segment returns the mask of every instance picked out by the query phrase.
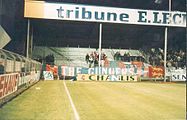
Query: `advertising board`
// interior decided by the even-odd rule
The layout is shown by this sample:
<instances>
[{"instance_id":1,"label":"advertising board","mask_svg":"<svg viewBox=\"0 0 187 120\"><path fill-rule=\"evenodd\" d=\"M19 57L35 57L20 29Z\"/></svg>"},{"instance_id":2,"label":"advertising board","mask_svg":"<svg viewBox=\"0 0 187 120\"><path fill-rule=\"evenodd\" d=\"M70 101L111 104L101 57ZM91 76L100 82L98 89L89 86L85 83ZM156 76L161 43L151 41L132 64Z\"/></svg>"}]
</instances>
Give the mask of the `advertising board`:
<instances>
[{"instance_id":1,"label":"advertising board","mask_svg":"<svg viewBox=\"0 0 187 120\"><path fill-rule=\"evenodd\" d=\"M52 71L43 71L44 79L45 80L54 80L54 77Z\"/></svg>"},{"instance_id":2,"label":"advertising board","mask_svg":"<svg viewBox=\"0 0 187 120\"><path fill-rule=\"evenodd\" d=\"M77 76L77 80L84 80L99 81L139 81L137 79L138 77L137 76L133 76L132 74L132 76L118 75L103 75L89 74L78 74Z\"/></svg>"},{"instance_id":3,"label":"advertising board","mask_svg":"<svg viewBox=\"0 0 187 120\"><path fill-rule=\"evenodd\" d=\"M171 75L172 82L173 81L186 81L187 80L186 75L186 69L178 69L174 70L171 70L169 74Z\"/></svg>"},{"instance_id":4,"label":"advertising board","mask_svg":"<svg viewBox=\"0 0 187 120\"><path fill-rule=\"evenodd\" d=\"M19 78L19 74L15 73L11 74L0 75L0 99L16 91L17 89L18 82Z\"/></svg>"}]
</instances>

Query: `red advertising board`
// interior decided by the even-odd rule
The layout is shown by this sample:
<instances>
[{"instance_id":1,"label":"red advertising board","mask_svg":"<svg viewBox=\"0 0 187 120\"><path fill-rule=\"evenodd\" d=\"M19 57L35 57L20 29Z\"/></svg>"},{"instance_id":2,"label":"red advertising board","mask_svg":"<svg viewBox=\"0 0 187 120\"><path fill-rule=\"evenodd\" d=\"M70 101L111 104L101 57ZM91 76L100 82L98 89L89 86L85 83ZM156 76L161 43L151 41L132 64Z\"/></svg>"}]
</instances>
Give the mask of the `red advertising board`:
<instances>
[{"instance_id":1,"label":"red advertising board","mask_svg":"<svg viewBox=\"0 0 187 120\"><path fill-rule=\"evenodd\" d=\"M150 66L149 69L149 77L152 78L159 78L164 77L164 68L160 66L155 67L157 66Z\"/></svg>"},{"instance_id":2,"label":"red advertising board","mask_svg":"<svg viewBox=\"0 0 187 120\"><path fill-rule=\"evenodd\" d=\"M19 74L16 73L12 74L0 75L0 99L16 91L17 90L17 86L19 78Z\"/></svg>"}]
</instances>

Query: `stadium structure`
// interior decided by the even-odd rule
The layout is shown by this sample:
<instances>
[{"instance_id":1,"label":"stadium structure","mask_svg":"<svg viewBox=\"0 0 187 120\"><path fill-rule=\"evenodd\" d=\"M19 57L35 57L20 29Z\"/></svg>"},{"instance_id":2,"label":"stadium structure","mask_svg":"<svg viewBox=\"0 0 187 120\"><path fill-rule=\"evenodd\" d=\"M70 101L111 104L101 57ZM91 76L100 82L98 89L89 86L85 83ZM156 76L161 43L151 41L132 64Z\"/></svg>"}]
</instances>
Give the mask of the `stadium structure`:
<instances>
[{"instance_id":1,"label":"stadium structure","mask_svg":"<svg viewBox=\"0 0 187 120\"><path fill-rule=\"evenodd\" d=\"M51 58L54 65L61 66L80 67L84 68L93 67L98 67L100 70L100 66L116 68L122 68L130 66L139 66L139 68L133 67L134 69L142 69L143 77L149 77L153 74L157 77L166 79L166 67L168 66L170 70L181 68L184 69L186 64L185 59L185 44L177 44L180 46L175 46L178 42L185 43L185 26L186 15L184 11L180 13L171 8L171 4L168 4L168 11L171 12L171 18L168 18L169 14L164 12L151 10L133 9L126 8L108 7L89 5L60 3L59 1L25 1L25 12L24 14L26 18L32 18L27 21L29 35L31 45L34 43L33 47L26 47L32 49L27 50L27 54L34 59L40 59L43 63L50 62L45 60L45 58ZM150 73L148 69L155 69L155 73ZM88 63L86 63L85 57L88 53ZM170 54L174 54L174 57L168 57ZM180 79L186 79L183 74ZM177 50L174 53L173 49ZM106 59L101 55L102 53ZM167 75L171 81L172 79ZM39 9L40 11L34 12ZM167 10L166 8L161 10ZM180 34L177 36L174 34ZM143 73L147 73L147 76ZM32 6L37 6L36 8ZM149 67L153 66L153 68Z\"/></svg>"},{"instance_id":2,"label":"stadium structure","mask_svg":"<svg viewBox=\"0 0 187 120\"><path fill-rule=\"evenodd\" d=\"M134 83L145 81L158 81L162 83L175 83L186 82L186 5L186 0L151 0L137 1L133 0L117 1L111 0L107 1L99 0L95 1L81 0L16 0L0 0L0 56L0 105L2 106L26 90L34 85L42 84L39 80L57 80L88 81L106 81ZM65 82L63 82L68 98L70 102L75 119L80 119ZM182 110L172 118L180 118L183 113ZM163 117L156 114L154 119L161 118L168 119L168 116ZM35 88L40 91L40 86ZM134 117L128 115L129 119ZM71 87L71 83L66 83ZM181 104L185 103L182 100ZM93 84L99 84L97 82ZM6 115L3 119L6 119ZM135 117L134 119L139 119Z\"/></svg>"},{"instance_id":3,"label":"stadium structure","mask_svg":"<svg viewBox=\"0 0 187 120\"><path fill-rule=\"evenodd\" d=\"M1 0L1 19L2 30L1 34L5 36L1 38L5 41L5 49L15 51L19 54L25 55L29 59L37 60L43 64L43 70L50 70L55 69L55 76L61 77L68 76L74 77L78 74L102 74L106 75L109 73L117 75L115 80L120 80L120 76L127 75L137 76L141 80L150 78L159 79L166 81L185 81L186 79L185 73L186 65L186 47L185 43L186 35L185 30L186 22L186 13L181 11L185 11L184 1L177 2L175 0L167 2L163 1L139 2L126 1L126 3L118 2L108 1L102 2L74 1L70 2L64 1L52 1L48 0L44 1L36 0L30 0L10 2ZM9 7L16 10L14 12L8 9ZM3 32L8 32L9 36ZM19 12L17 9L23 9ZM180 74L176 74L177 70ZM150 5L145 5L146 2ZM9 44L10 38L12 39ZM95 70L89 70L93 68ZM88 69L85 71L82 69ZM79 72L74 72L79 70Z\"/></svg>"}]
</instances>

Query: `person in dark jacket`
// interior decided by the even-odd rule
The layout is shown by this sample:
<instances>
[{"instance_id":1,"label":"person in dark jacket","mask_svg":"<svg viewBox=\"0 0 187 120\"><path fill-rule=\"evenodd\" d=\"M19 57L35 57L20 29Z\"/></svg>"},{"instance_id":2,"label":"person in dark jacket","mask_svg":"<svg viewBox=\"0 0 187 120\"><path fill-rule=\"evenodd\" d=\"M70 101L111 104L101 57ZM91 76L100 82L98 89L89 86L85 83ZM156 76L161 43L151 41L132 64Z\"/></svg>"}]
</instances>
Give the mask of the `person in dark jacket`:
<instances>
[{"instance_id":1,"label":"person in dark jacket","mask_svg":"<svg viewBox=\"0 0 187 120\"><path fill-rule=\"evenodd\" d=\"M3 66L2 62L0 62L0 74L4 74L4 64Z\"/></svg>"}]
</instances>

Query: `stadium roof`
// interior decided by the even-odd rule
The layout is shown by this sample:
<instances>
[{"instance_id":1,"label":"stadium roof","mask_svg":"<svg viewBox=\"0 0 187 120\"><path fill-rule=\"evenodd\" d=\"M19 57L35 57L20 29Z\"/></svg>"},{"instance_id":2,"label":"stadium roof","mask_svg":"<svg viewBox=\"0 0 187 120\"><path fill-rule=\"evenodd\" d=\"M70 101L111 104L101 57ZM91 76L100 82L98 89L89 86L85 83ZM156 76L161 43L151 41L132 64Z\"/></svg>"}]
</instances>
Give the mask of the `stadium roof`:
<instances>
[{"instance_id":1,"label":"stadium roof","mask_svg":"<svg viewBox=\"0 0 187 120\"><path fill-rule=\"evenodd\" d=\"M78 46L87 47L89 46L98 48L98 31L99 23L71 22L66 22L51 20L34 20L34 25L36 32L35 37L40 40L37 45L42 45L45 41L50 42L45 45L53 46ZM136 49L149 46L150 47L163 47L164 39L164 27L147 26L133 25L114 24L105 23L103 26L103 40L102 47L123 48L134 48ZM143 9L162 10L168 10L168 1L166 0L161 1L155 0L157 1L151 0L143 0L139 1L135 0L96 0L92 1L88 0L44 0L47 2L60 2L58 3L64 2L90 5L107 6L114 7ZM185 30L180 28L171 28L169 35L170 35L169 39L176 39L173 41L182 40L185 38ZM172 10L185 11L185 0L172 0ZM41 40L43 35L44 37L48 33L55 33L56 34L50 35L45 39ZM178 34L178 37L174 36L174 34ZM49 28L44 30L43 28ZM54 39L56 40L54 43Z\"/></svg>"},{"instance_id":2,"label":"stadium roof","mask_svg":"<svg viewBox=\"0 0 187 120\"><path fill-rule=\"evenodd\" d=\"M170 0L40 0L38 1L55 2L64 2L69 3L86 4L92 5L105 6L117 7L128 8L144 9L159 10L168 10L169 2L168 1ZM184 0L171 0L172 2L172 10L177 11L186 11L186 5L185 7L186 1Z\"/></svg>"}]
</instances>

